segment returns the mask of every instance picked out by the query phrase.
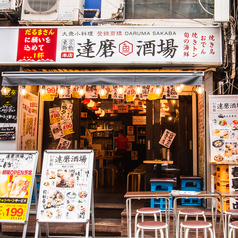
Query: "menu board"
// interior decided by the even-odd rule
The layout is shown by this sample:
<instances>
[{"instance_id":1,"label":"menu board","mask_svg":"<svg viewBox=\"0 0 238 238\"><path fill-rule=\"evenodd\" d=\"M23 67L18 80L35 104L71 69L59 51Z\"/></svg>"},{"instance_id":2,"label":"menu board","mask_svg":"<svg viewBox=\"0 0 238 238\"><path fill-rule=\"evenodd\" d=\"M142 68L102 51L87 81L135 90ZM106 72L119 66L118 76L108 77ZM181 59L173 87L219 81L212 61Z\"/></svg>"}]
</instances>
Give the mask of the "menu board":
<instances>
[{"instance_id":1,"label":"menu board","mask_svg":"<svg viewBox=\"0 0 238 238\"><path fill-rule=\"evenodd\" d=\"M28 220L33 187L34 185L35 174L38 157L38 151L15 151L10 153L1 151L0 154L0 218L1 222L6 222L23 223Z\"/></svg>"},{"instance_id":2,"label":"menu board","mask_svg":"<svg viewBox=\"0 0 238 238\"><path fill-rule=\"evenodd\" d=\"M17 87L12 87L8 89L10 90L9 91L8 95L1 95L1 92L0 95L0 123L6 123L4 122L12 123L16 123L17 121L17 104L18 92Z\"/></svg>"},{"instance_id":3,"label":"menu board","mask_svg":"<svg viewBox=\"0 0 238 238\"><path fill-rule=\"evenodd\" d=\"M48 150L44 152L43 167L41 175L41 182L37 216L38 222L86 222L89 220L90 216L91 192L92 186L93 166L94 154L93 150Z\"/></svg>"},{"instance_id":4,"label":"menu board","mask_svg":"<svg viewBox=\"0 0 238 238\"><path fill-rule=\"evenodd\" d=\"M238 150L237 146L238 142L238 97L235 95L209 95L209 104L210 108L209 115L210 127L211 149L211 162L238 162Z\"/></svg>"}]
</instances>

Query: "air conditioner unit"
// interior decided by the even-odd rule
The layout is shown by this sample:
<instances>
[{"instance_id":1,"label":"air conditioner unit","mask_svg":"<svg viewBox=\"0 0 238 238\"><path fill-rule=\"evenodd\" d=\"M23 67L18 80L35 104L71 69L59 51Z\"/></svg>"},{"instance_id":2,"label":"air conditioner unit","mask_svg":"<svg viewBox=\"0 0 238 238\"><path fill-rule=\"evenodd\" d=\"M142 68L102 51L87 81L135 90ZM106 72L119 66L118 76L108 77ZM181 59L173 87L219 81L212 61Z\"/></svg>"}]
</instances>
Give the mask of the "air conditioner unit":
<instances>
[{"instance_id":1,"label":"air conditioner unit","mask_svg":"<svg viewBox=\"0 0 238 238\"><path fill-rule=\"evenodd\" d=\"M17 4L16 0L0 0L0 10L15 10L16 8L17 6L18 8L18 2Z\"/></svg>"},{"instance_id":2,"label":"air conditioner unit","mask_svg":"<svg viewBox=\"0 0 238 238\"><path fill-rule=\"evenodd\" d=\"M62 24L62 22L66 24L73 24L73 22L78 22L79 19L83 17L84 9L84 0L23 0L22 9L21 19L20 24L25 24L26 22L32 24Z\"/></svg>"}]
</instances>

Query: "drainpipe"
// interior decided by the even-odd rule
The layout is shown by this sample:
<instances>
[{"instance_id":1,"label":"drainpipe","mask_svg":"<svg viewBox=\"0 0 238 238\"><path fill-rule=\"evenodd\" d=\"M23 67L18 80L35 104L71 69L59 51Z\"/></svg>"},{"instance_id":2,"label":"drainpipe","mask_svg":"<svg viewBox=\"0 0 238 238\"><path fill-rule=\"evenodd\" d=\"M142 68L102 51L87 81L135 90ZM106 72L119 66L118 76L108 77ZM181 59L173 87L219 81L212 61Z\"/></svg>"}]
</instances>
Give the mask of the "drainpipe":
<instances>
[{"instance_id":1,"label":"drainpipe","mask_svg":"<svg viewBox=\"0 0 238 238\"><path fill-rule=\"evenodd\" d=\"M230 94L232 94L233 89L233 85L236 74L236 40L235 42L236 36L235 30L236 28L236 23L233 17L230 16L230 21L231 35L229 43L231 46L231 73L230 78L232 82L231 81L231 85L232 85Z\"/></svg>"},{"instance_id":2,"label":"drainpipe","mask_svg":"<svg viewBox=\"0 0 238 238\"><path fill-rule=\"evenodd\" d=\"M124 22L125 20L125 1L123 0L120 5L120 9L119 7L118 10L115 16L113 16L113 18L108 19L104 19L92 20L90 24L92 26L95 22L95 24L100 23L114 22L116 23L120 22ZM123 18L121 19L115 19L121 15L122 12L123 14Z\"/></svg>"}]
</instances>

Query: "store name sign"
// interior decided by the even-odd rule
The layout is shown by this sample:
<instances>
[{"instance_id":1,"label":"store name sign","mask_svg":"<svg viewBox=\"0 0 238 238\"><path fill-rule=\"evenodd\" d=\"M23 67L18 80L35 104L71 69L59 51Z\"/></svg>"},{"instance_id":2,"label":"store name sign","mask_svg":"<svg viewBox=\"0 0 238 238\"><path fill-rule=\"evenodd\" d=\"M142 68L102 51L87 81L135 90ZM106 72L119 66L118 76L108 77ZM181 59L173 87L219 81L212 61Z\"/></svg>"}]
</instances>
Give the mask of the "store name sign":
<instances>
[{"instance_id":1,"label":"store name sign","mask_svg":"<svg viewBox=\"0 0 238 238\"><path fill-rule=\"evenodd\" d=\"M32 28L11 28L9 31L17 30L16 55L15 62L19 64L30 63L45 64L43 63L75 64L87 64L91 63L96 64L103 64L107 63L114 64L126 64L130 63L137 64L181 64L220 65L222 62L222 54L221 29L217 27L178 27L174 28L160 27L117 26L97 27L72 27L64 26L66 27L42 28L38 27ZM0 56L0 64L2 60ZM2 29L0 27L0 34Z\"/></svg>"}]
</instances>

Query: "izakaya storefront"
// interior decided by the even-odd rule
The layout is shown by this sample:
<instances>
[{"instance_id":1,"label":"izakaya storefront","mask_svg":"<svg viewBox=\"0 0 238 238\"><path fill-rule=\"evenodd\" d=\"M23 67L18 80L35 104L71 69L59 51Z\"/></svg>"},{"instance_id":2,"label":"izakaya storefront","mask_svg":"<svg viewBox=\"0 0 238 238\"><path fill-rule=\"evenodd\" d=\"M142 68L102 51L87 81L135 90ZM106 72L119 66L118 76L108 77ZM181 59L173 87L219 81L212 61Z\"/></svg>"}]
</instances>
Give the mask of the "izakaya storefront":
<instances>
[{"instance_id":1,"label":"izakaya storefront","mask_svg":"<svg viewBox=\"0 0 238 238\"><path fill-rule=\"evenodd\" d=\"M168 28L142 27L113 27L72 27L42 28L15 28L11 29L1 28L3 34L13 36L10 40L1 39L2 53L11 48L14 52L0 56L0 61L8 64L26 66L28 71L12 72L3 72L2 86L8 87L19 86L17 126L18 130L16 143L19 150L38 150L41 156L44 149L67 149L92 148L102 154L114 152L114 137L118 134L110 134L123 128L131 143L129 151L132 169L145 159L158 158L164 159L164 151L169 148L174 166L180 169L183 174L198 174L205 178L205 149L200 145L205 143L204 120L204 94L197 96L196 89L203 85L203 79L208 76L202 71L209 67L221 65L221 33L219 27L195 28ZM160 141L166 129L176 134L174 140L167 146ZM159 65L168 68L173 65L178 68L171 70L157 69ZM104 137L105 141L94 142L95 137ZM41 158L38 165L37 172L41 171ZM108 70L120 66L122 70ZM90 129L92 133L91 139L87 133ZM133 66L141 69L132 71ZM188 68L192 71L183 71L183 68ZM195 66L203 70L194 70ZM182 85L186 86L181 90Z\"/></svg>"}]
</instances>

